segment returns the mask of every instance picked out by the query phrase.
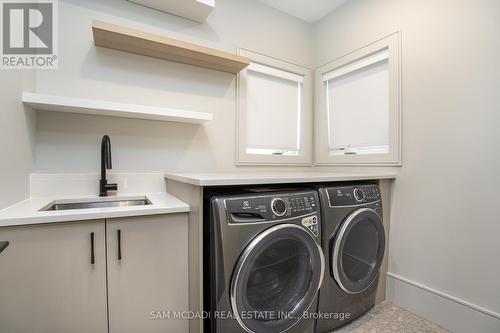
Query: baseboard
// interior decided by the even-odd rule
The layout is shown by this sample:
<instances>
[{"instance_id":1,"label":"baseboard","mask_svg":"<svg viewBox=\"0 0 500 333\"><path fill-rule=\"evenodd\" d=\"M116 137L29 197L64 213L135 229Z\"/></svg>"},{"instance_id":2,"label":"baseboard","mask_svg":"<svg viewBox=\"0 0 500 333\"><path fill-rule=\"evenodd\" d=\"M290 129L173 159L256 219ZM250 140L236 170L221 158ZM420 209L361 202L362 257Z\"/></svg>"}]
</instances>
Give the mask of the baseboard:
<instances>
[{"instance_id":1,"label":"baseboard","mask_svg":"<svg viewBox=\"0 0 500 333\"><path fill-rule=\"evenodd\" d=\"M483 333L500 332L500 314L494 312L483 308L417 283L392 273L387 273L387 283L386 287L387 299L395 304L412 312L454 333Z\"/></svg>"}]
</instances>

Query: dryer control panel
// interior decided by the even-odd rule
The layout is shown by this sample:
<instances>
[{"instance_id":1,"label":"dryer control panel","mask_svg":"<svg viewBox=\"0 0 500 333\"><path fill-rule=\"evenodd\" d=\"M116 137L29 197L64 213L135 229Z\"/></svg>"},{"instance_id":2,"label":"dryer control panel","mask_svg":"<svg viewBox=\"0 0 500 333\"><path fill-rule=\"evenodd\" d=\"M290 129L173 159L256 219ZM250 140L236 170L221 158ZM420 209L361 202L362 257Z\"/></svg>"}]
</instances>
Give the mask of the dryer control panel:
<instances>
[{"instance_id":1,"label":"dryer control panel","mask_svg":"<svg viewBox=\"0 0 500 333\"><path fill-rule=\"evenodd\" d=\"M226 199L225 203L228 220L231 223L246 223L270 221L299 217L315 213L319 208L319 200L316 191L309 191L291 194L287 193L275 193L263 195L249 196Z\"/></svg>"},{"instance_id":2,"label":"dryer control panel","mask_svg":"<svg viewBox=\"0 0 500 333\"><path fill-rule=\"evenodd\" d=\"M381 200L380 190L378 185L362 185L358 186L342 187L338 187L328 188L327 190L329 201L330 207L341 206L353 206L362 205L379 201Z\"/></svg>"}]
</instances>

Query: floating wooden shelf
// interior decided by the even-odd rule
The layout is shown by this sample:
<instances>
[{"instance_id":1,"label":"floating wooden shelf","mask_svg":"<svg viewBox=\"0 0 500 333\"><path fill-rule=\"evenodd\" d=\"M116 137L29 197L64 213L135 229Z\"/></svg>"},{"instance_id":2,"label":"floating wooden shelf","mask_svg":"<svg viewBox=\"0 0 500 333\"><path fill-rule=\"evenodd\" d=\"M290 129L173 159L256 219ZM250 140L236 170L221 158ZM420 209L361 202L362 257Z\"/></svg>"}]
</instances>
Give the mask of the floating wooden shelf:
<instances>
[{"instance_id":1,"label":"floating wooden shelf","mask_svg":"<svg viewBox=\"0 0 500 333\"><path fill-rule=\"evenodd\" d=\"M175 122L192 123L198 124L212 120L212 114L207 113L165 108L112 102L107 101L84 99L23 92L22 102L38 110L64 112L128 118Z\"/></svg>"},{"instance_id":2,"label":"floating wooden shelf","mask_svg":"<svg viewBox=\"0 0 500 333\"><path fill-rule=\"evenodd\" d=\"M93 21L92 26L95 45L141 55L207 68L230 73L236 74L245 68L250 64L250 59L233 54L170 38L115 25L100 21Z\"/></svg>"}]
</instances>

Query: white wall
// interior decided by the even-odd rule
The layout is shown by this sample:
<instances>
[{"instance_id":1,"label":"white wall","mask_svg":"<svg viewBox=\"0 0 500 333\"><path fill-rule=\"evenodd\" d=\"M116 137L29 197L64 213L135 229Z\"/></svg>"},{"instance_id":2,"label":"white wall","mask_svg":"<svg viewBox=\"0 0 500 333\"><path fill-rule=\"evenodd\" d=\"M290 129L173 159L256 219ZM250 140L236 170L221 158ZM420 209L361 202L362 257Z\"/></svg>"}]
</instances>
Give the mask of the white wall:
<instances>
[{"instance_id":1,"label":"white wall","mask_svg":"<svg viewBox=\"0 0 500 333\"><path fill-rule=\"evenodd\" d=\"M110 134L112 142L114 170L130 172L164 171L226 171L235 169L236 77L233 75L101 48L94 47L91 29L91 19L97 19L167 35L235 53L240 46L307 66L313 65L311 27L305 23L252 0L218 0L216 8L204 25L196 23L121 0L61 0L60 5L60 42L59 71L37 71L36 88L38 92L107 100L212 112L215 120L202 126L43 112L38 115L36 138L36 169L40 172L97 172L99 165L99 145L102 134Z\"/></svg>"},{"instance_id":2,"label":"white wall","mask_svg":"<svg viewBox=\"0 0 500 333\"><path fill-rule=\"evenodd\" d=\"M29 191L29 174L33 169L33 142L34 128L36 116L32 111L25 108L21 102L21 94L24 89L32 89L34 85L34 71L20 70L0 70L0 150L1 154L0 163L0 209L4 208L10 205L27 198Z\"/></svg>"},{"instance_id":3,"label":"white wall","mask_svg":"<svg viewBox=\"0 0 500 333\"><path fill-rule=\"evenodd\" d=\"M314 30L316 65L320 65L398 30L402 32L403 164L394 188L391 222L389 270L393 275L389 293L395 301L457 332L500 332L500 221L496 203L500 195L500 130L500 2L496 0L467 1L445 0L351 0L315 25ZM427 292L424 288L432 288L437 293ZM423 292L427 297L418 297L418 292ZM458 298L452 302L446 296Z\"/></svg>"}]
</instances>

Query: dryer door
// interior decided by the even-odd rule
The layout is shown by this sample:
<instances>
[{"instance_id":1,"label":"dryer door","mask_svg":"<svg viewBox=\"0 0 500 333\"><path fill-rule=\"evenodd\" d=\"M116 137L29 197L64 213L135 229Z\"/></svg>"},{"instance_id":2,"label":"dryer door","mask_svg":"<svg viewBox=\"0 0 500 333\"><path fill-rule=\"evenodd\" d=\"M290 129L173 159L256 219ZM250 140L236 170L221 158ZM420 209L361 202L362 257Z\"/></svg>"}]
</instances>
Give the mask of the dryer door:
<instances>
[{"instance_id":1,"label":"dryer door","mask_svg":"<svg viewBox=\"0 0 500 333\"><path fill-rule=\"evenodd\" d=\"M352 294L363 292L377 279L380 267L384 256L385 246L385 235L383 222L379 215L372 209L364 208L356 211L347 217L341 226L335 238L332 243L331 252L331 264L334 277L339 286L346 292Z\"/></svg>"},{"instance_id":2,"label":"dryer door","mask_svg":"<svg viewBox=\"0 0 500 333\"><path fill-rule=\"evenodd\" d=\"M301 318L304 312L308 310L314 300L322 281L324 270L324 260L322 251L308 230L297 225L289 224L282 224L267 229L253 239L241 255L233 273L231 287L231 303L233 314L242 328L249 332L270 333L283 332L297 323Z\"/></svg>"}]
</instances>

